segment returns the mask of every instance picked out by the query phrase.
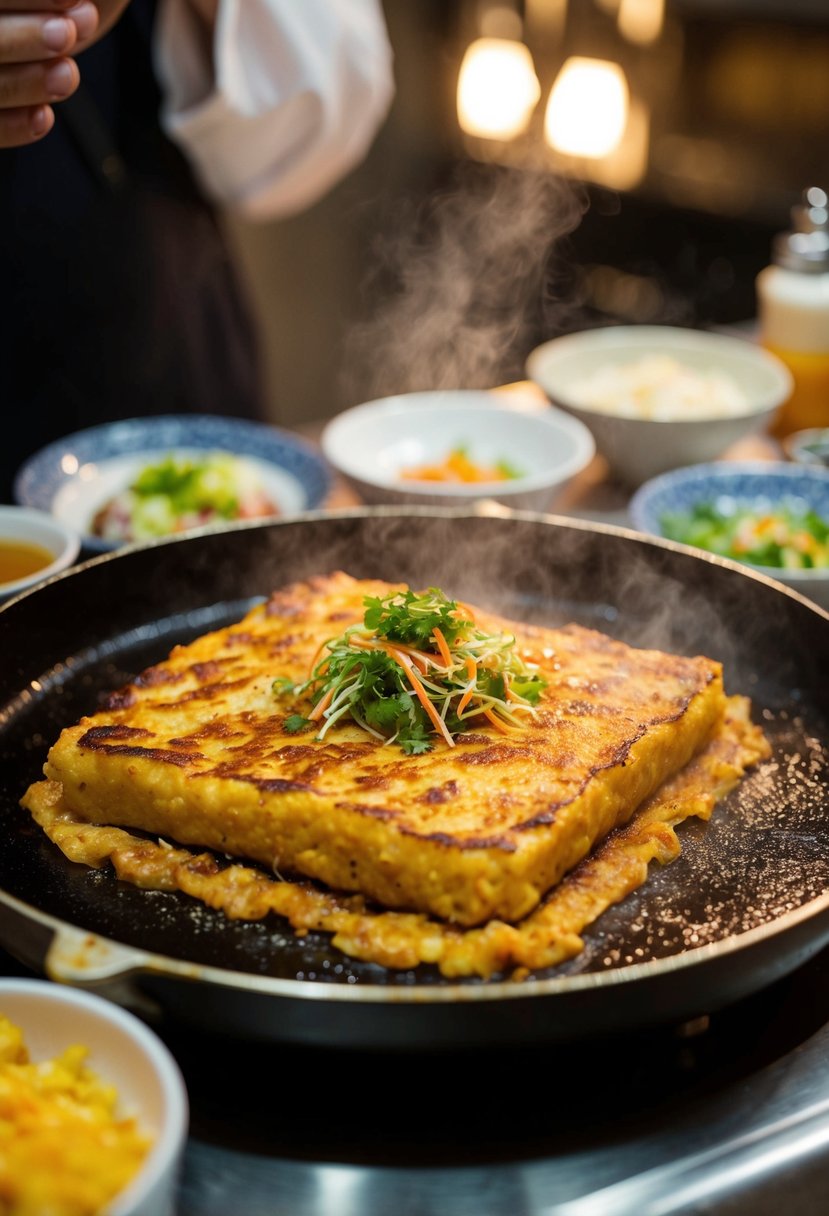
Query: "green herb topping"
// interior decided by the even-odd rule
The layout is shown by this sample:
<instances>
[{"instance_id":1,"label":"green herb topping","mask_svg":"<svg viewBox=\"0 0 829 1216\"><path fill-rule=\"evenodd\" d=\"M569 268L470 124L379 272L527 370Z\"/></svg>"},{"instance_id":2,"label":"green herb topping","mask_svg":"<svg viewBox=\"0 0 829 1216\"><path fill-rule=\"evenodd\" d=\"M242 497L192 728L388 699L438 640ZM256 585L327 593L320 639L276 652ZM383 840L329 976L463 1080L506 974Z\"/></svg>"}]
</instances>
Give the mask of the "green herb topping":
<instances>
[{"instance_id":1,"label":"green herb topping","mask_svg":"<svg viewBox=\"0 0 829 1216\"><path fill-rule=\"evenodd\" d=\"M308 696L313 707L305 718L296 713L285 719L284 728L293 734L311 723L320 724L317 737L322 739L333 724L346 715L384 743L396 743L409 755L430 750L435 733L452 747L457 734L488 723L506 734L533 710L547 682L515 653L515 637L505 633L489 633L477 626L471 612L434 588L421 595L409 589L383 597L365 597L364 624L351 627L326 643L306 682L290 687L284 679L274 680L273 694Z\"/></svg>"}]
</instances>

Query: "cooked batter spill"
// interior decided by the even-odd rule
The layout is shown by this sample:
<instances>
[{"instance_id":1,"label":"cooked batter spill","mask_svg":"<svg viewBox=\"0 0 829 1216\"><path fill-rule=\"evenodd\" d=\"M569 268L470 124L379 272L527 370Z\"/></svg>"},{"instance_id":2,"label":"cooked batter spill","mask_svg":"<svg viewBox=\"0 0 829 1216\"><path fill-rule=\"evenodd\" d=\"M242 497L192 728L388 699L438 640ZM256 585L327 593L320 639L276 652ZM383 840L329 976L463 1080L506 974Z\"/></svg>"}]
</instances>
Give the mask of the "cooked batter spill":
<instances>
[{"instance_id":1,"label":"cooked batter spill","mask_svg":"<svg viewBox=\"0 0 829 1216\"><path fill-rule=\"evenodd\" d=\"M453 735L452 746L435 731L428 752L409 751L369 733L352 715L342 715L323 732L306 684L328 642L365 621L366 603L406 594L408 589L337 574L284 588L237 625L199 638L115 694L108 709L64 731L45 764L46 780L30 788L23 802L67 856L95 867L111 862L120 878L148 888L179 889L235 917L286 916L296 931L325 930L344 953L395 968L433 962L448 976L530 971L551 966L580 951L580 934L599 914L644 881L649 860L668 861L680 851L673 827L691 814L707 819L716 801L769 749L743 698L725 698L719 663L637 649L576 625L553 630L504 621L464 605L478 632L514 637L515 655L539 688L532 710L505 727L480 716ZM179 846L195 846L240 860L232 865ZM124 831L131 826L170 842L161 846Z\"/></svg>"}]
</instances>

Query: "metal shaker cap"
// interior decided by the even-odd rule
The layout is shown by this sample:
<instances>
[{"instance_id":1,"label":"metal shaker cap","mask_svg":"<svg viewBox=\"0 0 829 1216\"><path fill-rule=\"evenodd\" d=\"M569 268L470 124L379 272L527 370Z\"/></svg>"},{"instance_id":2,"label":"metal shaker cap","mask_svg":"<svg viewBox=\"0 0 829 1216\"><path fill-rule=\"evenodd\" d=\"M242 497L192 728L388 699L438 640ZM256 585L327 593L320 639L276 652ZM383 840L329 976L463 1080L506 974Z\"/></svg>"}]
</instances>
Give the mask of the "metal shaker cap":
<instances>
[{"instance_id":1,"label":"metal shaker cap","mask_svg":"<svg viewBox=\"0 0 829 1216\"><path fill-rule=\"evenodd\" d=\"M773 241L772 252L774 262L784 268L807 273L829 273L829 195L821 187L813 186L804 191L800 204L792 208L792 230L778 235Z\"/></svg>"}]
</instances>

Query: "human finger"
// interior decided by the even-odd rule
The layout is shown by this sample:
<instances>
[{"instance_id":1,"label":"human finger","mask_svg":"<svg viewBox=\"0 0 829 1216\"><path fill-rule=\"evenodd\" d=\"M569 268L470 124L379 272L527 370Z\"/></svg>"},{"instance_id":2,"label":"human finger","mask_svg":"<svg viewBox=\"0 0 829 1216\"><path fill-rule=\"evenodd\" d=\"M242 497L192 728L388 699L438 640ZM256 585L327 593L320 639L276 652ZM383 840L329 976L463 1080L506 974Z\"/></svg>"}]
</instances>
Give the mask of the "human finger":
<instances>
[{"instance_id":1,"label":"human finger","mask_svg":"<svg viewBox=\"0 0 829 1216\"><path fill-rule=\"evenodd\" d=\"M0 148L10 148L33 143L44 137L51 129L54 124L54 112L48 104L39 106L0 110Z\"/></svg>"},{"instance_id":2,"label":"human finger","mask_svg":"<svg viewBox=\"0 0 829 1216\"><path fill-rule=\"evenodd\" d=\"M74 60L66 58L50 61L0 66L0 110L39 106L50 102L62 100L72 94L78 86L80 75Z\"/></svg>"},{"instance_id":3,"label":"human finger","mask_svg":"<svg viewBox=\"0 0 829 1216\"><path fill-rule=\"evenodd\" d=\"M28 13L32 12L44 14L55 12L62 12L70 8L78 0L0 0L0 17L13 13Z\"/></svg>"},{"instance_id":4,"label":"human finger","mask_svg":"<svg viewBox=\"0 0 829 1216\"><path fill-rule=\"evenodd\" d=\"M85 49L97 31L100 23L100 13L97 5L90 0L72 0L72 5L65 11L65 17L71 20L75 26L77 34L77 42L76 51Z\"/></svg>"},{"instance_id":5,"label":"human finger","mask_svg":"<svg viewBox=\"0 0 829 1216\"><path fill-rule=\"evenodd\" d=\"M12 14L0 18L0 64L27 63L48 59L70 52L76 43L78 38L77 26L69 17L60 15L26 14Z\"/></svg>"},{"instance_id":6,"label":"human finger","mask_svg":"<svg viewBox=\"0 0 829 1216\"><path fill-rule=\"evenodd\" d=\"M113 27L129 4L129 0L95 0L94 6L95 10L96 27L94 32L96 39L101 37ZM79 49L85 49L93 39L79 32L79 40L84 44Z\"/></svg>"}]
</instances>

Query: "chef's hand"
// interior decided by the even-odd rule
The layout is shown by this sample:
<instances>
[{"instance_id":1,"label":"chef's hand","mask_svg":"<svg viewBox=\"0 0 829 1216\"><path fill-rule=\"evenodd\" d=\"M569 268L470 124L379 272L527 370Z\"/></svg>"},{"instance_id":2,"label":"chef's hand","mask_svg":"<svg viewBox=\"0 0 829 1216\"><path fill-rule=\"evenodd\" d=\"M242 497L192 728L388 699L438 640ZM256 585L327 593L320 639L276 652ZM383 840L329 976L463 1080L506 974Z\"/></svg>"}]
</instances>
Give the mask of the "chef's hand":
<instances>
[{"instance_id":1,"label":"chef's hand","mask_svg":"<svg viewBox=\"0 0 829 1216\"><path fill-rule=\"evenodd\" d=\"M36 142L47 134L55 123L52 104L70 96L78 86L80 75L74 57L92 43L114 24L129 0L37 0L0 0L0 149Z\"/></svg>"}]
</instances>

